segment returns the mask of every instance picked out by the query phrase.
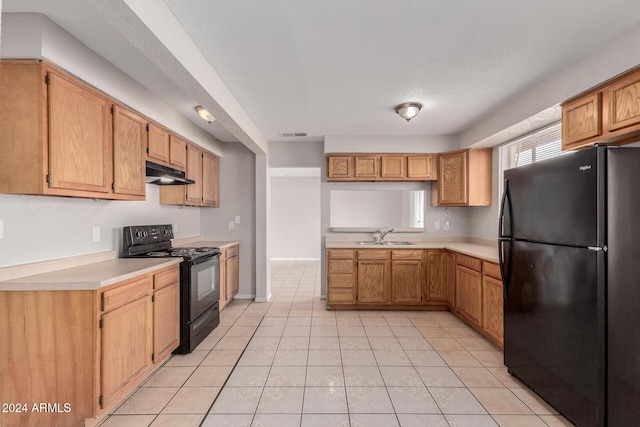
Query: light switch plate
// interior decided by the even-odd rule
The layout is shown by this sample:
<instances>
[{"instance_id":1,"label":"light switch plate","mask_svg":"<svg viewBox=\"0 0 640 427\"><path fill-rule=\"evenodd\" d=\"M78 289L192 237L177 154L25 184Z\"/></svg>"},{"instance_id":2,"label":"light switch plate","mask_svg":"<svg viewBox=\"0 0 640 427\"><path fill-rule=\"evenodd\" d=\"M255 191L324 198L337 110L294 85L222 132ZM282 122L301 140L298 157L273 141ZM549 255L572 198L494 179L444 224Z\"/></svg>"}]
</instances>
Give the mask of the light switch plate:
<instances>
[{"instance_id":1,"label":"light switch plate","mask_svg":"<svg viewBox=\"0 0 640 427\"><path fill-rule=\"evenodd\" d=\"M99 242L101 238L100 227L93 227L92 230L92 239L94 243Z\"/></svg>"},{"instance_id":2,"label":"light switch plate","mask_svg":"<svg viewBox=\"0 0 640 427\"><path fill-rule=\"evenodd\" d=\"M228 225L229 230L233 230L235 228L235 224L234 221L230 221L229 220Z\"/></svg>"},{"instance_id":3,"label":"light switch plate","mask_svg":"<svg viewBox=\"0 0 640 427\"><path fill-rule=\"evenodd\" d=\"M178 223L173 223L172 226L172 230L174 234L174 235L178 233Z\"/></svg>"},{"instance_id":4,"label":"light switch plate","mask_svg":"<svg viewBox=\"0 0 640 427\"><path fill-rule=\"evenodd\" d=\"M450 224L449 220L445 220L444 223L444 230L449 230L450 228Z\"/></svg>"},{"instance_id":5,"label":"light switch plate","mask_svg":"<svg viewBox=\"0 0 640 427\"><path fill-rule=\"evenodd\" d=\"M235 222L236 224L240 224L240 215L236 215L235 218Z\"/></svg>"},{"instance_id":6,"label":"light switch plate","mask_svg":"<svg viewBox=\"0 0 640 427\"><path fill-rule=\"evenodd\" d=\"M441 229L441 225L440 221L435 221L434 224L434 230L439 230Z\"/></svg>"}]
</instances>

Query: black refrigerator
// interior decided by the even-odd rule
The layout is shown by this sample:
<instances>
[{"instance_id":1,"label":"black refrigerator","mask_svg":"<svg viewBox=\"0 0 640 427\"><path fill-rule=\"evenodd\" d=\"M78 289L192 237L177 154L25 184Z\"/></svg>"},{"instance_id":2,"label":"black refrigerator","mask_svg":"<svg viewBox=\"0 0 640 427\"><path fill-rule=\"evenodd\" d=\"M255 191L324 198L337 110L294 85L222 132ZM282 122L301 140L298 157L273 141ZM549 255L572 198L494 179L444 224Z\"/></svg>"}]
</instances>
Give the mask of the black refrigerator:
<instances>
[{"instance_id":1,"label":"black refrigerator","mask_svg":"<svg viewBox=\"0 0 640 427\"><path fill-rule=\"evenodd\" d=\"M504 282L504 360L509 372L527 385L577 426L640 426L640 149L600 146L505 171L499 224L500 261Z\"/></svg>"}]
</instances>

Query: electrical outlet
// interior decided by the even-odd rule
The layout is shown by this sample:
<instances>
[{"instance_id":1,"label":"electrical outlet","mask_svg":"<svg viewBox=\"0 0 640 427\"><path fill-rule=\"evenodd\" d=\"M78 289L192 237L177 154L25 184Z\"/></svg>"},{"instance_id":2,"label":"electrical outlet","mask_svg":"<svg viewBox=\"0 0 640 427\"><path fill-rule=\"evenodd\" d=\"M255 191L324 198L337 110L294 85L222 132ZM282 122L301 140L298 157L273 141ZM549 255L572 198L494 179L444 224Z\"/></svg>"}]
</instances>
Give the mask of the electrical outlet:
<instances>
[{"instance_id":1,"label":"electrical outlet","mask_svg":"<svg viewBox=\"0 0 640 427\"><path fill-rule=\"evenodd\" d=\"M173 223L172 226L172 230L174 234L174 235L178 233L178 223Z\"/></svg>"},{"instance_id":2,"label":"electrical outlet","mask_svg":"<svg viewBox=\"0 0 640 427\"><path fill-rule=\"evenodd\" d=\"M441 229L441 225L440 221L435 221L434 224L434 230L439 230Z\"/></svg>"},{"instance_id":3,"label":"electrical outlet","mask_svg":"<svg viewBox=\"0 0 640 427\"><path fill-rule=\"evenodd\" d=\"M444 230L449 230L450 228L450 222L449 220L445 220L444 223Z\"/></svg>"},{"instance_id":4,"label":"electrical outlet","mask_svg":"<svg viewBox=\"0 0 640 427\"><path fill-rule=\"evenodd\" d=\"M230 221L229 220L228 225L229 230L233 230L235 228L235 224L234 221Z\"/></svg>"},{"instance_id":5,"label":"electrical outlet","mask_svg":"<svg viewBox=\"0 0 640 427\"><path fill-rule=\"evenodd\" d=\"M236 215L235 218L235 222L236 224L240 224L240 215Z\"/></svg>"},{"instance_id":6,"label":"electrical outlet","mask_svg":"<svg viewBox=\"0 0 640 427\"><path fill-rule=\"evenodd\" d=\"M101 236L101 232L100 227L93 227L92 230L92 241L95 243L100 242Z\"/></svg>"},{"instance_id":7,"label":"electrical outlet","mask_svg":"<svg viewBox=\"0 0 640 427\"><path fill-rule=\"evenodd\" d=\"M0 240L4 239L4 230L3 219L0 219Z\"/></svg>"}]
</instances>

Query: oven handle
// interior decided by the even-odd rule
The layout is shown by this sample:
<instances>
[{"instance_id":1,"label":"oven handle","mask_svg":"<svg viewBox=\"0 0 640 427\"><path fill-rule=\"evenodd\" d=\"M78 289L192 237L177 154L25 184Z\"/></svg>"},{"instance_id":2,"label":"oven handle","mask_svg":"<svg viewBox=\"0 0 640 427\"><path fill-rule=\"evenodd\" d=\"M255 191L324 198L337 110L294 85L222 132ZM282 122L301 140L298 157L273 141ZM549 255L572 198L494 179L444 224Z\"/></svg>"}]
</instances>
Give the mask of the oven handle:
<instances>
[{"instance_id":1,"label":"oven handle","mask_svg":"<svg viewBox=\"0 0 640 427\"><path fill-rule=\"evenodd\" d=\"M204 256L191 261L188 263L192 266L198 265L209 261L213 258L218 257L220 256L220 252L218 252L211 255Z\"/></svg>"}]
</instances>

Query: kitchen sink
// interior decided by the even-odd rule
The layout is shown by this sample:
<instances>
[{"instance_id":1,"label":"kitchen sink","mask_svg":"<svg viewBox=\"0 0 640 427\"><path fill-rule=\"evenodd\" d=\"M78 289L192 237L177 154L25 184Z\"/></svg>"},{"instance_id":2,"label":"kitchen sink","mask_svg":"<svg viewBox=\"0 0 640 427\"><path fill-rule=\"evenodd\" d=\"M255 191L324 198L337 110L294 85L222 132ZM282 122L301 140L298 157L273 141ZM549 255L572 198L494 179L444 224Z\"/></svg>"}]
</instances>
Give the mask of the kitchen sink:
<instances>
[{"instance_id":1,"label":"kitchen sink","mask_svg":"<svg viewBox=\"0 0 640 427\"><path fill-rule=\"evenodd\" d=\"M415 244L413 242L405 241L363 241L358 243L361 245L370 246L375 246L394 245L411 245Z\"/></svg>"}]
</instances>

